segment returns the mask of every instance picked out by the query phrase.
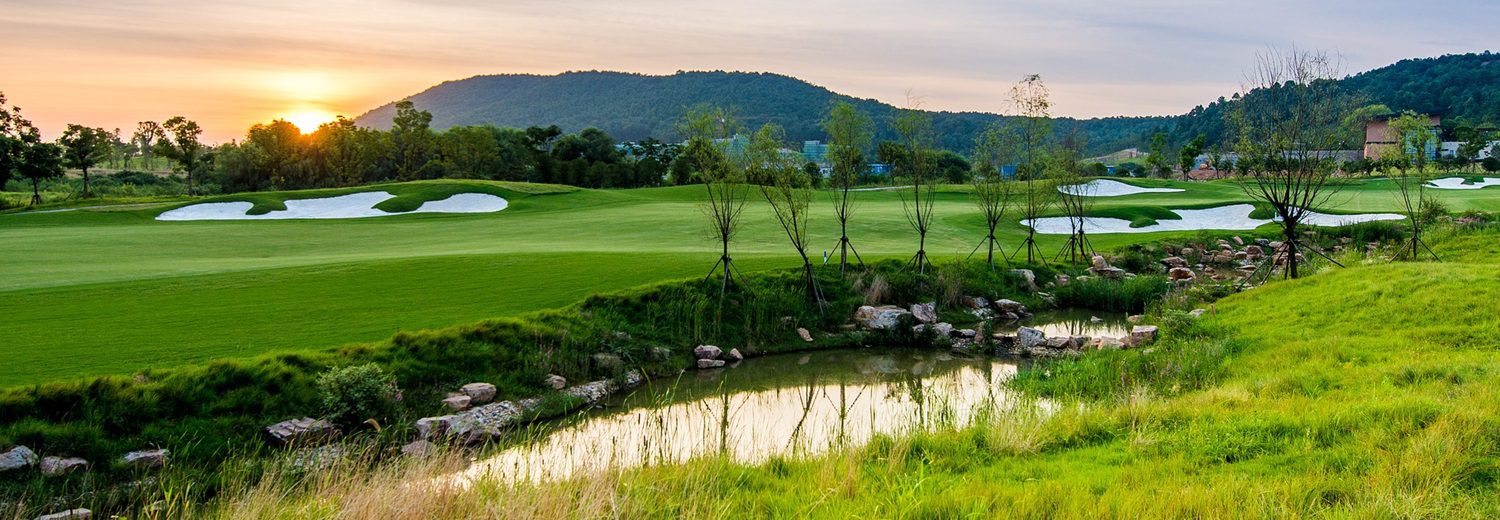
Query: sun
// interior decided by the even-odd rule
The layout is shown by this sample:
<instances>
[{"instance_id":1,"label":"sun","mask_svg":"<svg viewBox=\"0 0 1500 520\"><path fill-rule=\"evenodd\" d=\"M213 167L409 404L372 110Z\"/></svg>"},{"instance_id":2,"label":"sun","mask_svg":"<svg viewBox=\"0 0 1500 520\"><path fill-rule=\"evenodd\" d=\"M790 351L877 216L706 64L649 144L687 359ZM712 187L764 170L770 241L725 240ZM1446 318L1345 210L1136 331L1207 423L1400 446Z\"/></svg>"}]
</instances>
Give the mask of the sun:
<instances>
[{"instance_id":1,"label":"sun","mask_svg":"<svg viewBox=\"0 0 1500 520\"><path fill-rule=\"evenodd\" d=\"M296 126L303 134L308 134L317 130L320 125L335 120L336 116L329 112L321 110L311 109L313 110L300 110L287 113L280 116L282 118Z\"/></svg>"}]
</instances>

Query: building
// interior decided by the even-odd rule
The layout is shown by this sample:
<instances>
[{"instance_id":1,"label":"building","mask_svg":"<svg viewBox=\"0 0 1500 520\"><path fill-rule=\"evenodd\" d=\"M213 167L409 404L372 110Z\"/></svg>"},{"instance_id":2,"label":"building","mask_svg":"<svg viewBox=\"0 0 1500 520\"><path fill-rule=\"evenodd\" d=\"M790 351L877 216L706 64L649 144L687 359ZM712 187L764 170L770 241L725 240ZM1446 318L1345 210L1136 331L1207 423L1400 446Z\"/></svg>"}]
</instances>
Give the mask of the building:
<instances>
[{"instance_id":1,"label":"building","mask_svg":"<svg viewBox=\"0 0 1500 520\"><path fill-rule=\"evenodd\" d=\"M1398 143L1398 138L1390 126L1390 121L1396 116L1390 115L1376 118L1367 122L1365 126L1365 141L1362 155L1366 159L1376 160L1381 159L1383 155L1389 155L1392 150ZM1429 114L1429 125L1435 136L1440 134L1441 117ZM1438 150L1437 139L1434 139L1425 152L1429 159L1436 158Z\"/></svg>"},{"instance_id":2,"label":"building","mask_svg":"<svg viewBox=\"0 0 1500 520\"><path fill-rule=\"evenodd\" d=\"M806 162L817 164L820 168L829 166L830 163L828 158L829 146L816 140L807 140L803 144L802 154Z\"/></svg>"}]
</instances>

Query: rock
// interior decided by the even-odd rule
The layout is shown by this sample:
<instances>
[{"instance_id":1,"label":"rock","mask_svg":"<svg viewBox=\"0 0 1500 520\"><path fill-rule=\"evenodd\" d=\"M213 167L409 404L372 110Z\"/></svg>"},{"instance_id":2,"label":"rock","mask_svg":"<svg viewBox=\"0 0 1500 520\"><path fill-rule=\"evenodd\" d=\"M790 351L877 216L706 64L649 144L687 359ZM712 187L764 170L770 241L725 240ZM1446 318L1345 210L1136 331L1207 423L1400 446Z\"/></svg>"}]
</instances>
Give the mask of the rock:
<instances>
[{"instance_id":1,"label":"rock","mask_svg":"<svg viewBox=\"0 0 1500 520\"><path fill-rule=\"evenodd\" d=\"M1129 342L1131 346L1140 346L1152 343L1157 339L1158 329L1156 326L1142 325L1138 325L1132 328Z\"/></svg>"},{"instance_id":2,"label":"rock","mask_svg":"<svg viewBox=\"0 0 1500 520\"><path fill-rule=\"evenodd\" d=\"M1092 270L1093 273L1105 279L1119 279L1124 278L1127 273L1124 269L1113 267L1105 267L1107 268Z\"/></svg>"},{"instance_id":3,"label":"rock","mask_svg":"<svg viewBox=\"0 0 1500 520\"><path fill-rule=\"evenodd\" d=\"M1101 323L1105 320L1102 319L1097 316L1091 316L1089 320L1090 324L1096 324Z\"/></svg>"},{"instance_id":4,"label":"rock","mask_svg":"<svg viewBox=\"0 0 1500 520\"><path fill-rule=\"evenodd\" d=\"M1127 317L1127 322L1134 324L1138 323L1144 319L1144 315L1131 315Z\"/></svg>"},{"instance_id":5,"label":"rock","mask_svg":"<svg viewBox=\"0 0 1500 520\"><path fill-rule=\"evenodd\" d=\"M1048 337L1044 343L1047 348L1055 350L1065 350L1073 347L1071 338L1067 337Z\"/></svg>"},{"instance_id":6,"label":"rock","mask_svg":"<svg viewBox=\"0 0 1500 520\"><path fill-rule=\"evenodd\" d=\"M959 329L953 332L957 337L971 340L977 337L978 333L975 329Z\"/></svg>"},{"instance_id":7,"label":"rock","mask_svg":"<svg viewBox=\"0 0 1500 520\"><path fill-rule=\"evenodd\" d=\"M36 464L38 459L36 454L26 446L15 446L14 448L0 455L0 472L6 472L28 468Z\"/></svg>"},{"instance_id":8,"label":"rock","mask_svg":"<svg viewBox=\"0 0 1500 520\"><path fill-rule=\"evenodd\" d=\"M337 438L340 434L340 430L329 421L307 417L287 420L266 427L265 432L270 441L277 446L302 446L313 445Z\"/></svg>"},{"instance_id":9,"label":"rock","mask_svg":"<svg viewBox=\"0 0 1500 520\"><path fill-rule=\"evenodd\" d=\"M1172 256L1163 259L1160 263L1169 268L1184 268L1188 266L1187 262L1181 257Z\"/></svg>"},{"instance_id":10,"label":"rock","mask_svg":"<svg viewBox=\"0 0 1500 520\"><path fill-rule=\"evenodd\" d=\"M1098 349L1119 349L1124 348L1124 342L1118 338L1108 337L1097 337L1099 338L1094 338L1090 344L1091 348Z\"/></svg>"},{"instance_id":11,"label":"rock","mask_svg":"<svg viewBox=\"0 0 1500 520\"><path fill-rule=\"evenodd\" d=\"M910 316L910 311L893 306L882 306L878 307L868 306L861 306L853 317L855 321L866 328L880 330L890 330L896 328L902 316Z\"/></svg>"},{"instance_id":12,"label":"rock","mask_svg":"<svg viewBox=\"0 0 1500 520\"><path fill-rule=\"evenodd\" d=\"M938 337L947 337L952 335L954 328L951 324L944 322L933 325L933 329Z\"/></svg>"},{"instance_id":13,"label":"rock","mask_svg":"<svg viewBox=\"0 0 1500 520\"><path fill-rule=\"evenodd\" d=\"M725 361L716 359L697 359L697 369L706 369L721 368L726 365Z\"/></svg>"},{"instance_id":14,"label":"rock","mask_svg":"<svg viewBox=\"0 0 1500 520\"><path fill-rule=\"evenodd\" d=\"M1264 256L1264 251L1260 245L1250 245L1245 248L1245 252L1247 259L1252 260L1258 259Z\"/></svg>"},{"instance_id":15,"label":"rock","mask_svg":"<svg viewBox=\"0 0 1500 520\"><path fill-rule=\"evenodd\" d=\"M991 304L987 298L981 297L962 296L960 300L961 304L968 308L976 310L984 310L989 308Z\"/></svg>"},{"instance_id":16,"label":"rock","mask_svg":"<svg viewBox=\"0 0 1500 520\"><path fill-rule=\"evenodd\" d=\"M1200 317L1207 312L1207 309L1201 308L1196 308L1189 312L1189 315L1196 318Z\"/></svg>"},{"instance_id":17,"label":"rock","mask_svg":"<svg viewBox=\"0 0 1500 520\"><path fill-rule=\"evenodd\" d=\"M938 319L935 309L935 303L919 303L910 306L910 311L914 318L923 323L935 323Z\"/></svg>"},{"instance_id":18,"label":"rock","mask_svg":"<svg viewBox=\"0 0 1500 520\"><path fill-rule=\"evenodd\" d=\"M717 359L721 357L723 353L721 348L713 345L700 345L694 348L694 357L698 360L706 360Z\"/></svg>"},{"instance_id":19,"label":"rock","mask_svg":"<svg viewBox=\"0 0 1500 520\"><path fill-rule=\"evenodd\" d=\"M493 401L496 396L496 387L492 383L470 383L462 386L458 391L470 398L470 404L475 405L485 404Z\"/></svg>"},{"instance_id":20,"label":"rock","mask_svg":"<svg viewBox=\"0 0 1500 520\"><path fill-rule=\"evenodd\" d=\"M1001 299L994 302L994 305L997 310L1004 312L1014 313L1019 315L1025 312L1025 308L1021 303L1007 299Z\"/></svg>"},{"instance_id":21,"label":"rock","mask_svg":"<svg viewBox=\"0 0 1500 520\"><path fill-rule=\"evenodd\" d=\"M1263 238L1259 238L1254 240L1255 244L1261 247L1270 247L1271 243L1268 239Z\"/></svg>"},{"instance_id":22,"label":"rock","mask_svg":"<svg viewBox=\"0 0 1500 520\"><path fill-rule=\"evenodd\" d=\"M1091 259L1092 270L1099 271L1109 268L1110 266L1105 258L1101 255L1093 255Z\"/></svg>"},{"instance_id":23,"label":"rock","mask_svg":"<svg viewBox=\"0 0 1500 520\"><path fill-rule=\"evenodd\" d=\"M1016 275L1024 280L1031 291L1036 291L1038 289L1034 272L1028 269L1010 269L1009 273Z\"/></svg>"},{"instance_id":24,"label":"rock","mask_svg":"<svg viewBox=\"0 0 1500 520\"><path fill-rule=\"evenodd\" d=\"M1232 241L1237 245L1243 246L1245 244L1244 243L1243 239L1239 236L1232 236Z\"/></svg>"},{"instance_id":25,"label":"rock","mask_svg":"<svg viewBox=\"0 0 1500 520\"><path fill-rule=\"evenodd\" d=\"M163 449L154 449L129 452L122 457L123 462L128 466L136 468L160 468L167 464L170 455L169 450Z\"/></svg>"},{"instance_id":26,"label":"rock","mask_svg":"<svg viewBox=\"0 0 1500 520\"><path fill-rule=\"evenodd\" d=\"M1046 334L1041 330L1028 327L1022 327L1017 330L1016 336L1017 341L1023 349L1031 349L1044 346L1047 342Z\"/></svg>"},{"instance_id":27,"label":"rock","mask_svg":"<svg viewBox=\"0 0 1500 520\"><path fill-rule=\"evenodd\" d=\"M406 456L422 459L428 458L435 453L437 446L431 442L426 440L416 440L401 447L401 453Z\"/></svg>"},{"instance_id":28,"label":"rock","mask_svg":"<svg viewBox=\"0 0 1500 520\"><path fill-rule=\"evenodd\" d=\"M1065 286L1069 284L1071 280L1069 276L1064 274L1057 274L1055 280L1056 286Z\"/></svg>"},{"instance_id":29,"label":"rock","mask_svg":"<svg viewBox=\"0 0 1500 520\"><path fill-rule=\"evenodd\" d=\"M1174 267L1169 270L1168 275L1169 279L1173 281L1192 281L1195 277L1194 272L1190 269L1183 267Z\"/></svg>"},{"instance_id":30,"label":"rock","mask_svg":"<svg viewBox=\"0 0 1500 520\"><path fill-rule=\"evenodd\" d=\"M595 367L604 372L611 373L616 373L624 368L623 360L617 355L612 353L602 352L591 355L591 359Z\"/></svg>"},{"instance_id":31,"label":"rock","mask_svg":"<svg viewBox=\"0 0 1500 520\"><path fill-rule=\"evenodd\" d=\"M1000 317L1008 321L1018 321L1022 317L1013 312L1005 312Z\"/></svg>"},{"instance_id":32,"label":"rock","mask_svg":"<svg viewBox=\"0 0 1500 520\"><path fill-rule=\"evenodd\" d=\"M65 458L53 456L49 456L42 459L40 465L41 472L47 476L59 476L67 474L78 469L87 467L88 463L85 459L79 458Z\"/></svg>"},{"instance_id":33,"label":"rock","mask_svg":"<svg viewBox=\"0 0 1500 520\"><path fill-rule=\"evenodd\" d=\"M1195 249L1190 247L1185 247L1181 249L1180 254L1183 257L1196 256L1197 253Z\"/></svg>"},{"instance_id":34,"label":"rock","mask_svg":"<svg viewBox=\"0 0 1500 520\"><path fill-rule=\"evenodd\" d=\"M1234 260L1239 261L1243 261L1247 260L1249 256L1247 252L1242 251L1234 252Z\"/></svg>"},{"instance_id":35,"label":"rock","mask_svg":"<svg viewBox=\"0 0 1500 520\"><path fill-rule=\"evenodd\" d=\"M737 348L733 348L722 357L727 361L730 362L736 362L744 360L744 356Z\"/></svg>"},{"instance_id":36,"label":"rock","mask_svg":"<svg viewBox=\"0 0 1500 520\"><path fill-rule=\"evenodd\" d=\"M460 393L451 394L446 398L442 400L442 404L454 411L462 411L468 409L472 401L470 396Z\"/></svg>"},{"instance_id":37,"label":"rock","mask_svg":"<svg viewBox=\"0 0 1500 520\"><path fill-rule=\"evenodd\" d=\"M798 327L796 331L799 337L805 342L810 342L814 341L814 339L809 331L805 328Z\"/></svg>"},{"instance_id":38,"label":"rock","mask_svg":"<svg viewBox=\"0 0 1500 520\"><path fill-rule=\"evenodd\" d=\"M549 374L545 379L545 384L550 387L556 390L561 390L567 386L567 379L557 374Z\"/></svg>"},{"instance_id":39,"label":"rock","mask_svg":"<svg viewBox=\"0 0 1500 520\"><path fill-rule=\"evenodd\" d=\"M89 509L83 508L76 508L60 512L48 514L36 517L36 520L87 520L92 518L92 513Z\"/></svg>"}]
</instances>

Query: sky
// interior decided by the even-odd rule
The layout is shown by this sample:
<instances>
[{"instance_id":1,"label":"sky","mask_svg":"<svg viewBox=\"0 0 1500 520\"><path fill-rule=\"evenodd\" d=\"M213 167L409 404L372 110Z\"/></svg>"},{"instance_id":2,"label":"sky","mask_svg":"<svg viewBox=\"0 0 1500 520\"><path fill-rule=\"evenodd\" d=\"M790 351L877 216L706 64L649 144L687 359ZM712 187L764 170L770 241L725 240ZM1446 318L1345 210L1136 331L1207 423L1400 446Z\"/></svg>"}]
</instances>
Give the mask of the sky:
<instances>
[{"instance_id":1,"label":"sky","mask_svg":"<svg viewBox=\"0 0 1500 520\"><path fill-rule=\"evenodd\" d=\"M723 2L664 0L215 0L0 0L0 90L51 138L69 122L114 129L179 115L198 121L212 143L241 138L249 125L282 117L309 127L338 113L351 117L444 81L484 74L612 70L657 74L686 70L738 70L789 74L844 94L903 104L909 91L928 109L1003 112L1008 87L1026 74L1041 74L1051 89L1056 116L1176 115L1238 90L1258 53L1294 45L1337 53L1350 74L1406 59L1495 49L1500 4L1492 0L1321 0L1192 1L1172 0L1043 1L1039 0L768 0Z\"/></svg>"}]
</instances>

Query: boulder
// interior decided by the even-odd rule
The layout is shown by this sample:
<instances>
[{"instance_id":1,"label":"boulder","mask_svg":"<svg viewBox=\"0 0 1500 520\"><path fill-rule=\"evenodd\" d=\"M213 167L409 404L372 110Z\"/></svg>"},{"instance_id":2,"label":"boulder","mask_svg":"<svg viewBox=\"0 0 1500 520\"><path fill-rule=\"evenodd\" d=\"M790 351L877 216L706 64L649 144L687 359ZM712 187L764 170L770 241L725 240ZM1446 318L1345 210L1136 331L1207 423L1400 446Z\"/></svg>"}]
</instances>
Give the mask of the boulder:
<instances>
[{"instance_id":1,"label":"boulder","mask_svg":"<svg viewBox=\"0 0 1500 520\"><path fill-rule=\"evenodd\" d=\"M723 357L725 361L732 362L736 362L744 360L744 355L736 348L732 348L731 350L725 353Z\"/></svg>"},{"instance_id":2,"label":"boulder","mask_svg":"<svg viewBox=\"0 0 1500 520\"><path fill-rule=\"evenodd\" d=\"M277 446L303 446L316 444L337 438L340 434L340 430L329 421L307 417L282 421L266 427L265 432L269 440Z\"/></svg>"},{"instance_id":3,"label":"boulder","mask_svg":"<svg viewBox=\"0 0 1500 520\"><path fill-rule=\"evenodd\" d=\"M60 512L48 514L36 517L36 520L87 520L92 518L92 513L89 509L83 508L76 508Z\"/></svg>"},{"instance_id":4,"label":"boulder","mask_svg":"<svg viewBox=\"0 0 1500 520\"><path fill-rule=\"evenodd\" d=\"M896 328L902 316L910 316L910 311L893 306L861 306L855 314L854 319L858 324L868 329L889 330Z\"/></svg>"},{"instance_id":5,"label":"boulder","mask_svg":"<svg viewBox=\"0 0 1500 520\"><path fill-rule=\"evenodd\" d=\"M1264 257L1264 251L1260 245L1251 245L1246 247L1244 253L1245 251L1248 260L1255 260Z\"/></svg>"},{"instance_id":6,"label":"boulder","mask_svg":"<svg viewBox=\"0 0 1500 520\"><path fill-rule=\"evenodd\" d=\"M88 463L85 459L73 457L66 458L53 456L49 456L42 459L40 465L40 469L43 474L47 476L59 476L68 474L75 470L88 467Z\"/></svg>"},{"instance_id":7,"label":"boulder","mask_svg":"<svg viewBox=\"0 0 1500 520\"><path fill-rule=\"evenodd\" d=\"M1237 245L1243 246L1245 242L1244 241L1240 236L1232 236L1232 241Z\"/></svg>"},{"instance_id":8,"label":"boulder","mask_svg":"<svg viewBox=\"0 0 1500 520\"><path fill-rule=\"evenodd\" d=\"M1098 271L1106 269L1110 267L1106 259L1101 255L1093 255L1091 259L1092 270Z\"/></svg>"},{"instance_id":9,"label":"boulder","mask_svg":"<svg viewBox=\"0 0 1500 520\"><path fill-rule=\"evenodd\" d=\"M1092 271L1094 274L1107 279L1119 279L1124 278L1127 273L1124 269L1113 267L1108 267L1101 269L1093 269Z\"/></svg>"},{"instance_id":10,"label":"boulder","mask_svg":"<svg viewBox=\"0 0 1500 520\"><path fill-rule=\"evenodd\" d=\"M1196 256L1197 252L1194 248L1190 247L1183 247L1180 252L1180 256L1185 257Z\"/></svg>"},{"instance_id":11,"label":"boulder","mask_svg":"<svg viewBox=\"0 0 1500 520\"><path fill-rule=\"evenodd\" d=\"M994 302L994 305L996 309L1002 312L1014 313L1018 315L1021 315L1026 312L1025 308L1021 303L1007 299L1001 299Z\"/></svg>"},{"instance_id":12,"label":"boulder","mask_svg":"<svg viewBox=\"0 0 1500 520\"><path fill-rule=\"evenodd\" d=\"M1234 253L1234 259L1237 261L1243 261L1248 260L1248 253L1243 251L1239 251Z\"/></svg>"},{"instance_id":13,"label":"boulder","mask_svg":"<svg viewBox=\"0 0 1500 520\"><path fill-rule=\"evenodd\" d=\"M933 329L938 337L946 337L951 336L954 330L954 326L948 323L944 322L933 325Z\"/></svg>"},{"instance_id":14,"label":"boulder","mask_svg":"<svg viewBox=\"0 0 1500 520\"><path fill-rule=\"evenodd\" d=\"M1046 345L1047 339L1045 333L1041 330L1028 327L1022 327L1017 330L1016 337L1017 341L1023 349L1032 349Z\"/></svg>"},{"instance_id":15,"label":"boulder","mask_svg":"<svg viewBox=\"0 0 1500 520\"><path fill-rule=\"evenodd\" d=\"M726 365L725 361L716 359L697 359L697 369L706 369L721 368Z\"/></svg>"},{"instance_id":16,"label":"boulder","mask_svg":"<svg viewBox=\"0 0 1500 520\"><path fill-rule=\"evenodd\" d=\"M958 329L953 332L954 335L960 338L967 339L971 340L976 338L978 334L975 329Z\"/></svg>"},{"instance_id":17,"label":"boulder","mask_svg":"<svg viewBox=\"0 0 1500 520\"><path fill-rule=\"evenodd\" d=\"M443 405L454 411L462 411L468 409L473 399L467 395L460 393L450 394L450 395L441 401Z\"/></svg>"},{"instance_id":18,"label":"boulder","mask_svg":"<svg viewBox=\"0 0 1500 520\"><path fill-rule=\"evenodd\" d=\"M1195 278L1195 274L1191 269L1183 267L1174 267L1169 270L1168 275L1169 279L1173 281L1190 281Z\"/></svg>"},{"instance_id":19,"label":"boulder","mask_svg":"<svg viewBox=\"0 0 1500 520\"><path fill-rule=\"evenodd\" d=\"M810 342L814 341L814 339L810 332L806 328L802 328L798 327L796 331L799 337L805 342Z\"/></svg>"},{"instance_id":20,"label":"boulder","mask_svg":"<svg viewBox=\"0 0 1500 520\"><path fill-rule=\"evenodd\" d=\"M1072 348L1071 338L1065 337L1048 337L1044 343L1045 347L1054 350L1066 350Z\"/></svg>"},{"instance_id":21,"label":"boulder","mask_svg":"<svg viewBox=\"0 0 1500 520\"><path fill-rule=\"evenodd\" d=\"M1155 341L1159 330L1156 326L1142 325L1137 325L1132 328L1129 343L1132 346L1139 346L1149 344Z\"/></svg>"},{"instance_id":22,"label":"boulder","mask_svg":"<svg viewBox=\"0 0 1500 520\"><path fill-rule=\"evenodd\" d=\"M721 348L713 345L700 345L694 348L694 357L698 360L708 360L717 359L721 357L723 353Z\"/></svg>"},{"instance_id":23,"label":"boulder","mask_svg":"<svg viewBox=\"0 0 1500 520\"><path fill-rule=\"evenodd\" d=\"M1023 279L1026 283L1028 288L1033 291L1039 290L1038 289L1034 272L1028 269L1012 269L1008 272Z\"/></svg>"},{"instance_id":24,"label":"boulder","mask_svg":"<svg viewBox=\"0 0 1500 520\"><path fill-rule=\"evenodd\" d=\"M122 457L122 461L128 466L135 468L159 468L164 466L168 463L170 455L169 450L163 449L154 449L129 452Z\"/></svg>"},{"instance_id":25,"label":"boulder","mask_svg":"<svg viewBox=\"0 0 1500 520\"><path fill-rule=\"evenodd\" d=\"M1103 319L1097 316L1091 316L1089 320L1090 324L1096 324L1103 323Z\"/></svg>"},{"instance_id":26,"label":"boulder","mask_svg":"<svg viewBox=\"0 0 1500 520\"><path fill-rule=\"evenodd\" d=\"M406 456L422 459L427 458L434 454L437 448L435 444L426 440L417 440L402 446L400 452Z\"/></svg>"},{"instance_id":27,"label":"boulder","mask_svg":"<svg viewBox=\"0 0 1500 520\"><path fill-rule=\"evenodd\" d=\"M549 374L545 379L545 384L552 389L559 390L567 387L567 379L557 374Z\"/></svg>"},{"instance_id":28,"label":"boulder","mask_svg":"<svg viewBox=\"0 0 1500 520\"><path fill-rule=\"evenodd\" d=\"M16 470L29 468L37 463L38 458L36 454L26 446L15 446L14 448L0 455L0 472L7 472Z\"/></svg>"},{"instance_id":29,"label":"boulder","mask_svg":"<svg viewBox=\"0 0 1500 520\"><path fill-rule=\"evenodd\" d=\"M1162 259L1161 263L1168 268L1184 268L1188 266L1188 264L1182 257L1173 256Z\"/></svg>"},{"instance_id":30,"label":"boulder","mask_svg":"<svg viewBox=\"0 0 1500 520\"><path fill-rule=\"evenodd\" d=\"M496 396L496 387L492 383L471 383L463 385L458 391L471 399L469 404L476 405L485 404L493 401Z\"/></svg>"},{"instance_id":31,"label":"boulder","mask_svg":"<svg viewBox=\"0 0 1500 520\"><path fill-rule=\"evenodd\" d=\"M910 306L910 311L914 318L923 323L935 323L938 319L935 308L935 303L919 303Z\"/></svg>"},{"instance_id":32,"label":"boulder","mask_svg":"<svg viewBox=\"0 0 1500 520\"><path fill-rule=\"evenodd\" d=\"M1124 348L1124 342L1118 338L1108 337L1097 337L1092 340L1090 344L1091 348L1098 349L1119 349Z\"/></svg>"},{"instance_id":33,"label":"boulder","mask_svg":"<svg viewBox=\"0 0 1500 520\"><path fill-rule=\"evenodd\" d=\"M983 297L977 297L963 296L960 300L961 304L970 309L979 310L984 310L989 308L991 304L990 304L989 300Z\"/></svg>"}]
</instances>

